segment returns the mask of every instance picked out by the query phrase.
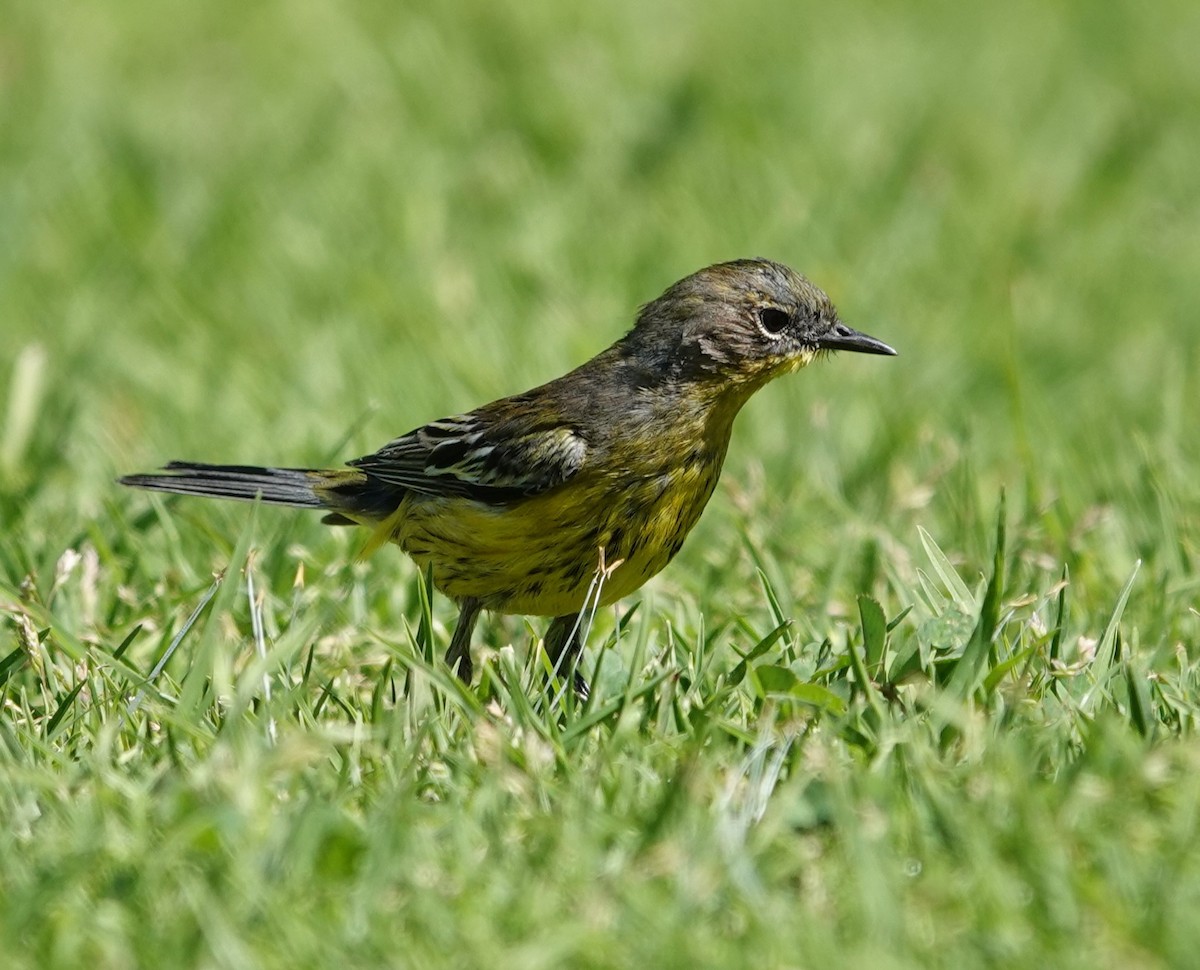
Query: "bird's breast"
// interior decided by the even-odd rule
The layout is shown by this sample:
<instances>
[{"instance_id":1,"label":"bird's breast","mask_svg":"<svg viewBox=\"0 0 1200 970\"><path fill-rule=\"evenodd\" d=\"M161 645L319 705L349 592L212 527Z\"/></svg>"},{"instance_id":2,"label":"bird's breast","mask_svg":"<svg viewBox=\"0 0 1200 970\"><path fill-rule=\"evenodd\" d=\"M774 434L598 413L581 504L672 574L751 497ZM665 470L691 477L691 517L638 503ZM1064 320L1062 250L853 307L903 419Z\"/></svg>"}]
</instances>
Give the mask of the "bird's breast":
<instances>
[{"instance_id":1,"label":"bird's breast","mask_svg":"<svg viewBox=\"0 0 1200 970\"><path fill-rule=\"evenodd\" d=\"M624 464L607 461L603 470L586 470L556 489L508 505L490 506L464 498L411 496L398 519L393 539L424 568L431 568L435 585L450 598L478 598L486 608L503 612L536 615L563 615L578 611L589 601L605 605L634 592L673 558L701 514L718 480L724 449L714 454L698 443L657 462L646 457Z\"/></svg>"}]
</instances>

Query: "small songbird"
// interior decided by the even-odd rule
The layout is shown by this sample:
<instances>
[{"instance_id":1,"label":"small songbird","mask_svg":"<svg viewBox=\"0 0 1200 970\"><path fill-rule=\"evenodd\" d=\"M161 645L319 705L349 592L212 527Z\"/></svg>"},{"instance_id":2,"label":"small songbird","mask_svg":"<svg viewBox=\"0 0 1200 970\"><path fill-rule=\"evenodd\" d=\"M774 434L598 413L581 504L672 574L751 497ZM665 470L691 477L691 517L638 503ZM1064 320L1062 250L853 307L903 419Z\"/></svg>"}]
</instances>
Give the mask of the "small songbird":
<instances>
[{"instance_id":1,"label":"small songbird","mask_svg":"<svg viewBox=\"0 0 1200 970\"><path fill-rule=\"evenodd\" d=\"M434 586L457 603L460 611L445 660L467 684L472 676L470 641L480 610L553 617L543 643L556 672L571 673L576 690L586 696L588 686L575 667L581 644L579 616L585 607L609 604L635 591L670 562L697 521L719 478L735 416L753 393L778 376L801 369L822 353L841 350L894 356L892 347L842 324L828 296L805 278L773 260L747 259L710 266L679 281L641 309L633 328L613 345L563 377L462 414L430 422L335 470L170 462L161 473L122 477L124 485L154 490L326 510L325 523L372 528L368 549L392 540L432 575Z\"/></svg>"}]
</instances>

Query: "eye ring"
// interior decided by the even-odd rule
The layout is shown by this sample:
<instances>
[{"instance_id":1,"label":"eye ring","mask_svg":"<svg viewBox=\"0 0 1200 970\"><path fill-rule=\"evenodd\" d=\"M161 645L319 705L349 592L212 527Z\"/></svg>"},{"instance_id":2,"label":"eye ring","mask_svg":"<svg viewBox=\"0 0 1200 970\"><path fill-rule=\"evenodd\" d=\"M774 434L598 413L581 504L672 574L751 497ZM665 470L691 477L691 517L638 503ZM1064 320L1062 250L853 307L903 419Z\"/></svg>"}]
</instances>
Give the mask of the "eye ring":
<instances>
[{"instance_id":1,"label":"eye ring","mask_svg":"<svg viewBox=\"0 0 1200 970\"><path fill-rule=\"evenodd\" d=\"M778 337L790 323L790 315L785 311L777 307L770 306L759 309L757 315L760 328L767 334L773 337Z\"/></svg>"}]
</instances>

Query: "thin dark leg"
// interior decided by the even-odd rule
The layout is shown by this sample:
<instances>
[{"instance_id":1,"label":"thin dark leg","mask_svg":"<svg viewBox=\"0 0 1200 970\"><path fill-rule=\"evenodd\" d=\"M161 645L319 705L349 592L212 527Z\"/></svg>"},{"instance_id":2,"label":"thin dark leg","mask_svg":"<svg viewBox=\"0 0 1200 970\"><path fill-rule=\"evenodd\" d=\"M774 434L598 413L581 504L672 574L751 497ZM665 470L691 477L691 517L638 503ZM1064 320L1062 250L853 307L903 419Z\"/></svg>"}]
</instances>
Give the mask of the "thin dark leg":
<instances>
[{"instance_id":1,"label":"thin dark leg","mask_svg":"<svg viewBox=\"0 0 1200 970\"><path fill-rule=\"evenodd\" d=\"M582 623L580 616L575 613L556 617L552 620L544 639L544 646L556 674L561 677L571 676L575 693L582 699L586 700L590 693L590 687L577 667L582 645L581 641Z\"/></svg>"},{"instance_id":2,"label":"thin dark leg","mask_svg":"<svg viewBox=\"0 0 1200 970\"><path fill-rule=\"evenodd\" d=\"M478 600L468 598L461 601L459 616L444 660L465 684L470 685L473 674L473 665L470 652L472 634L482 607Z\"/></svg>"}]
</instances>

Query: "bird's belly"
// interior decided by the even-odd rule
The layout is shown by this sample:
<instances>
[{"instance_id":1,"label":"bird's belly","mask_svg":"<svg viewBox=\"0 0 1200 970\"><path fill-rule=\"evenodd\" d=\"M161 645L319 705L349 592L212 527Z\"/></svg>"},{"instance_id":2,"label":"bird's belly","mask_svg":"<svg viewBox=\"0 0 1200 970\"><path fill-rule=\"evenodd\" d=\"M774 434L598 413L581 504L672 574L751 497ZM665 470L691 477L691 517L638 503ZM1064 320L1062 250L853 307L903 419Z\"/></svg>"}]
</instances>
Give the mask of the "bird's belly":
<instances>
[{"instance_id":1,"label":"bird's belly","mask_svg":"<svg viewBox=\"0 0 1200 970\"><path fill-rule=\"evenodd\" d=\"M670 562L699 517L715 485L719 470L688 467L617 483L602 480L571 485L507 506L497 507L458 498L412 497L400 516L392 538L423 568L431 569L435 587L454 599L476 598L488 609L509 613L557 616L579 611L589 601L607 605L633 592Z\"/></svg>"}]
</instances>

